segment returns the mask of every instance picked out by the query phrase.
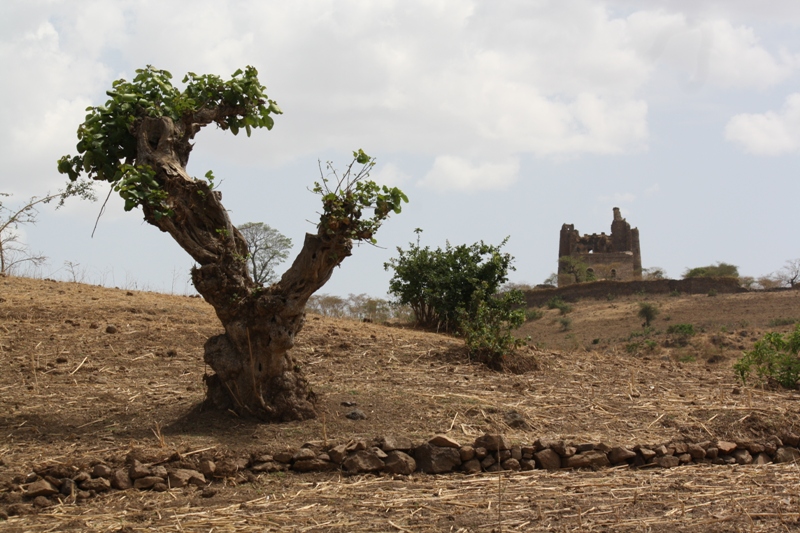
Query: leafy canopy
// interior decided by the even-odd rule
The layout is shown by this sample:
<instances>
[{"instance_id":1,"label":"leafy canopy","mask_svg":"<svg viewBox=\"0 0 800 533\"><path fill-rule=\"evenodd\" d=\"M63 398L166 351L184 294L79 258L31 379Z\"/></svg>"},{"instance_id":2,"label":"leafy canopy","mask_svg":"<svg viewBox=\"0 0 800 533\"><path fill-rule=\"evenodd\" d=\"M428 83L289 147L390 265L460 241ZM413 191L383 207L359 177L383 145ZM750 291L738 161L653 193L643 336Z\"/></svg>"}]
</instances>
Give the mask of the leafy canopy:
<instances>
[{"instance_id":1,"label":"leafy canopy","mask_svg":"<svg viewBox=\"0 0 800 533\"><path fill-rule=\"evenodd\" d=\"M145 117L170 119L181 127L186 148L186 154L179 154L185 166L191 146L187 143L205 125L214 122L223 130L230 130L235 136L243 128L249 136L253 128L273 128L274 121L271 115L283 113L277 105L265 95L266 88L259 82L257 70L251 66L237 70L228 81L214 74L199 75L190 72L182 79L185 86L182 91L171 84L172 75L167 71L148 66L137 70L133 81L114 80L105 105L88 107L85 120L78 128L77 156L63 156L58 163L58 170L75 182L83 171L91 179L109 182L125 201L126 212L145 203L154 208L157 217L172 214L166 202L167 194L157 180L155 170L141 162L135 131ZM214 175L209 172L205 177L211 181ZM153 150L159 149L157 145L148 147ZM158 139L151 139L150 143L157 143Z\"/></svg>"},{"instance_id":2,"label":"leafy canopy","mask_svg":"<svg viewBox=\"0 0 800 533\"><path fill-rule=\"evenodd\" d=\"M753 350L746 352L734 365L734 370L744 384L751 374L754 370L760 383L764 383L773 380L787 388L797 388L800 381L800 324L797 324L794 331L785 335L775 332L768 333L760 340L755 343Z\"/></svg>"},{"instance_id":3,"label":"leafy canopy","mask_svg":"<svg viewBox=\"0 0 800 533\"><path fill-rule=\"evenodd\" d=\"M739 277L738 267L734 265L721 262L719 262L715 265L711 265L700 267L696 267L691 269L687 269L683 274L684 279L699 277Z\"/></svg>"}]
</instances>

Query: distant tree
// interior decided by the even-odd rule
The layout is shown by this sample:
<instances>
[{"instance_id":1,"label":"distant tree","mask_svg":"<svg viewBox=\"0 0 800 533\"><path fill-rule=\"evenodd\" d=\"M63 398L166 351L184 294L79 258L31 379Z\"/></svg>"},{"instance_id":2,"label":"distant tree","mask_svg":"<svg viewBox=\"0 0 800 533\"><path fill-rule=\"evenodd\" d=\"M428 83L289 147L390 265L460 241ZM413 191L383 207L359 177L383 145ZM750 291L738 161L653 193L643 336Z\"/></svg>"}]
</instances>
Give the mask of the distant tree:
<instances>
[{"instance_id":1,"label":"distant tree","mask_svg":"<svg viewBox=\"0 0 800 533\"><path fill-rule=\"evenodd\" d=\"M787 260L785 266L780 269L777 274L777 277L785 286L794 287L800 282L800 258L797 259Z\"/></svg>"},{"instance_id":2,"label":"distant tree","mask_svg":"<svg viewBox=\"0 0 800 533\"><path fill-rule=\"evenodd\" d=\"M249 222L237 227L247 243L248 255L247 262L249 271L255 283L262 285L269 285L278 278L274 270L278 265L287 259L293 242L277 230L264 223Z\"/></svg>"},{"instance_id":3,"label":"distant tree","mask_svg":"<svg viewBox=\"0 0 800 533\"><path fill-rule=\"evenodd\" d=\"M640 302L638 316L645 321L643 326L649 327L652 321L656 318L660 311L656 305L652 303L644 302Z\"/></svg>"},{"instance_id":4,"label":"distant tree","mask_svg":"<svg viewBox=\"0 0 800 533\"><path fill-rule=\"evenodd\" d=\"M581 283L595 281L596 277L594 273L585 262L578 258L570 256L564 256L559 259L559 272L567 275L574 280L574 283Z\"/></svg>"},{"instance_id":5,"label":"distant tree","mask_svg":"<svg viewBox=\"0 0 800 533\"><path fill-rule=\"evenodd\" d=\"M22 264L40 265L46 261L46 256L30 252L27 246L20 241L20 236L17 231L20 226L36 224L39 206L58 200L58 204L56 208L61 207L66 199L73 196L77 196L86 199L95 199L90 183L79 183L77 184L69 184L66 189L54 194L48 193L41 197L31 197L23 205L12 208L5 205L0 200L0 274L9 274L17 267ZM6 193L0 193L0 198L12 196Z\"/></svg>"},{"instance_id":6,"label":"distant tree","mask_svg":"<svg viewBox=\"0 0 800 533\"><path fill-rule=\"evenodd\" d=\"M544 285L557 286L558 281L558 277L557 273L553 272L544 280L542 284Z\"/></svg>"},{"instance_id":7,"label":"distant tree","mask_svg":"<svg viewBox=\"0 0 800 533\"><path fill-rule=\"evenodd\" d=\"M664 269L656 266L643 269L642 275L644 280L657 280L666 279L666 273Z\"/></svg>"},{"instance_id":8,"label":"distant tree","mask_svg":"<svg viewBox=\"0 0 800 533\"><path fill-rule=\"evenodd\" d=\"M783 283L777 276L773 274L757 277L757 283L761 289L766 290L775 289L781 287Z\"/></svg>"},{"instance_id":9,"label":"distant tree","mask_svg":"<svg viewBox=\"0 0 800 533\"><path fill-rule=\"evenodd\" d=\"M391 213L399 213L406 196L397 188L380 187L368 178L375 161L361 150L354 152L352 162L341 173L328 163L312 190L322 198L322 211L315 233L307 234L299 255L277 283L265 289L254 281L247 270L247 242L233 224L214 186L213 172L207 172L204 180L191 177L186 171L195 135L210 123L230 133L273 127L275 115L282 112L275 102L268 99L255 67L237 70L227 81L218 76L189 73L183 78L184 89L173 86L170 72L149 67L137 70L133 81L115 80L105 105L88 108L85 121L78 128L77 156L62 156L57 167L74 184L85 174L90 179L107 182L124 199L126 211L141 207L146 222L169 234L198 264L191 272L195 288L214 309L226 331L207 340L203 359L215 373L205 377L208 403L264 420L290 420L314 418L313 395L299 365L290 352L303 324L307 299L327 282L335 268L352 253L353 240L375 243L374 234Z\"/></svg>"},{"instance_id":10,"label":"distant tree","mask_svg":"<svg viewBox=\"0 0 800 533\"><path fill-rule=\"evenodd\" d=\"M738 266L722 262L718 262L716 265L711 265L687 269L683 274L684 279L699 277L730 277L739 278Z\"/></svg>"}]
</instances>

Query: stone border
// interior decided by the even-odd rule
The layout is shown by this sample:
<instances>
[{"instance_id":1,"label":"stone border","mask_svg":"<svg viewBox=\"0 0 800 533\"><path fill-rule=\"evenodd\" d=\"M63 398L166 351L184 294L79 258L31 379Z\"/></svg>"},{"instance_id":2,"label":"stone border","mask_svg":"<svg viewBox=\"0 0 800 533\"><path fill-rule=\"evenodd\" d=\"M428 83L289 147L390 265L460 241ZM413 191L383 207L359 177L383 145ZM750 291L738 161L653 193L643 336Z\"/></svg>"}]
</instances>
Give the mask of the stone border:
<instances>
[{"instance_id":1,"label":"stone border","mask_svg":"<svg viewBox=\"0 0 800 533\"><path fill-rule=\"evenodd\" d=\"M254 480L257 474L277 472L341 472L348 474L384 473L398 475L408 475L418 472L430 474L497 472L541 469L548 470L615 467L626 465L632 468L670 468L686 464L742 465L793 462L800 463L800 436L787 432L763 442L718 440L701 442L673 441L667 444L611 447L603 443L575 443L553 439L539 439L531 445L513 445L504 435L484 434L469 445L462 445L448 436L438 435L423 444L414 445L408 437L383 436L373 440L352 440L345 444L323 446L310 442L297 449L236 459L214 459L213 448L185 454L174 453L167 458L147 463L141 453L130 452L124 462L124 467L113 468L98 460L90 460L81 467L68 464L44 465L28 476L18 476L9 490L0 493L0 503L8 504L5 512L0 507L0 517L33 512L31 506L42 508L56 504L64 498L80 501L91 498L102 492L133 489L159 491L192 486L202 489L204 498L217 494L210 482L230 478L245 482Z\"/></svg>"}]
</instances>

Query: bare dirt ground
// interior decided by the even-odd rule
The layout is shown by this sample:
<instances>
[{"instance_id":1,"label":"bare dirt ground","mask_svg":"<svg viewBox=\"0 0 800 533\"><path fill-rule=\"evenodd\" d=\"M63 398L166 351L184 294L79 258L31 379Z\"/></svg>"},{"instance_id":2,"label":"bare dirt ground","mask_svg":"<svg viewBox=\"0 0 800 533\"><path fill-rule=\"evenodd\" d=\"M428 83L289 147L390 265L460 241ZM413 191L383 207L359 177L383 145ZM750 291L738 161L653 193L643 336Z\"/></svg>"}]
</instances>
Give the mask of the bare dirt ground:
<instances>
[{"instance_id":1,"label":"bare dirt ground","mask_svg":"<svg viewBox=\"0 0 800 533\"><path fill-rule=\"evenodd\" d=\"M317 420L266 425L199 410L204 395L202 349L205 339L221 330L211 308L200 299L22 278L0 278L0 511L11 498L12 487L41 465L102 463L120 466L130 453L167 457L174 452L234 458L298 447L307 442L344 443L351 439L403 434L420 443L439 433L466 444L485 432L502 433L519 444L545 437L613 445L659 444L677 440L761 440L785 430L800 432L800 392L742 387L730 368L736 357L766 331L787 331L790 326L769 326L778 318L800 318L800 292L702 296L646 297L662 310L647 337L637 316L639 298L574 303L569 329L563 332L556 309L521 329L537 347L528 350L539 368L524 374L498 373L467 361L461 340L408 329L309 316L295 350L319 398ZM209 490L184 488L165 492L111 491L83 501L67 501L0 520L4 531L434 531L800 531L800 470L797 463L759 466L687 466L666 470L617 468L604 470L408 476L272 473L246 480L216 479ZM684 343L666 333L668 325L690 322L700 332ZM367 414L366 420L348 420L342 403L354 403Z\"/></svg>"}]
</instances>

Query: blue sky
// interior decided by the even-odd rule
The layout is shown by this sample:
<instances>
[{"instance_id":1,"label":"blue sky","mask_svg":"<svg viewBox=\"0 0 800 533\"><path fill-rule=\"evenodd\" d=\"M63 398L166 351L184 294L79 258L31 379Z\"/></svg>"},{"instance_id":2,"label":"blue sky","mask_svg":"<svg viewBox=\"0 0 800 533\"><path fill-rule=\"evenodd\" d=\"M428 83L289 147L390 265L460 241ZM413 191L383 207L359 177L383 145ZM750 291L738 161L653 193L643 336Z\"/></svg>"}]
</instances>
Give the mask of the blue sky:
<instances>
[{"instance_id":1,"label":"blue sky","mask_svg":"<svg viewBox=\"0 0 800 533\"><path fill-rule=\"evenodd\" d=\"M285 110L272 131L257 131L249 140L209 128L199 134L188 168L197 177L213 169L234 222L265 221L300 244L317 217L318 199L307 189L318 176L317 160L346 163L352 150L361 148L378 158L374 179L401 187L411 200L401 215L389 219L378 235L379 247L360 246L320 292L385 296L389 276L382 264L415 237L413 229L423 227L422 243L433 246L510 239L506 248L516 259L512 281L539 283L556 269L560 224L571 223L584 234L609 230L614 206L640 231L643 265L661 267L677 278L685 268L723 261L739 265L742 275L766 275L799 256L800 198L800 3L787 1L503 1L224 1L7 0L0 7L0 61L6 82L0 89L5 106L0 131L0 192L14 193L8 205L63 186L54 164L61 155L74 152L75 132L87 106L101 104L112 81L148 64L171 71L178 79L187 71L228 74L248 64L257 67L270 96ZM67 260L87 283L184 293L192 260L164 234L142 222L141 212L123 213L120 199L112 197L93 239L90 235L101 204L72 201L63 210L42 209L38 224L21 229L24 242L50 259L36 274L70 280Z\"/></svg>"}]
</instances>

